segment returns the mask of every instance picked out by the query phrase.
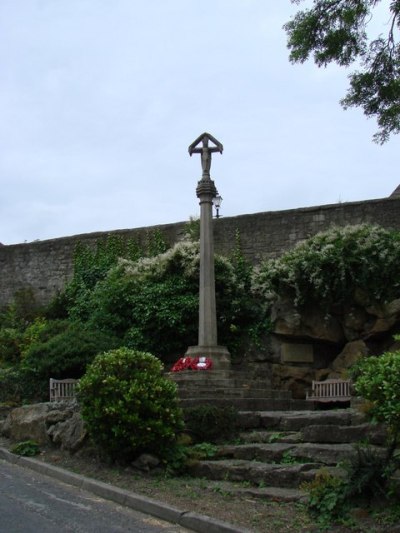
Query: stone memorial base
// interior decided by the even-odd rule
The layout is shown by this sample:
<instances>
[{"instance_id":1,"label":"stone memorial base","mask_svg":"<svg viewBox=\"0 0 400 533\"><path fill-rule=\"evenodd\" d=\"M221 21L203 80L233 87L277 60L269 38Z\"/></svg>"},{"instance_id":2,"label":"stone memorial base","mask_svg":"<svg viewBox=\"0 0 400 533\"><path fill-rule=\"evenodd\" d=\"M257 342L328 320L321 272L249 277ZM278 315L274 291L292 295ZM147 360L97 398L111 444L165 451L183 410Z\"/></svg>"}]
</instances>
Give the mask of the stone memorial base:
<instances>
[{"instance_id":1,"label":"stone memorial base","mask_svg":"<svg viewBox=\"0 0 400 533\"><path fill-rule=\"evenodd\" d=\"M212 360L213 364L212 369L217 370L230 370L231 366L231 361L230 354L228 350L225 346L191 346L186 350L185 356L190 357L206 357Z\"/></svg>"}]
</instances>

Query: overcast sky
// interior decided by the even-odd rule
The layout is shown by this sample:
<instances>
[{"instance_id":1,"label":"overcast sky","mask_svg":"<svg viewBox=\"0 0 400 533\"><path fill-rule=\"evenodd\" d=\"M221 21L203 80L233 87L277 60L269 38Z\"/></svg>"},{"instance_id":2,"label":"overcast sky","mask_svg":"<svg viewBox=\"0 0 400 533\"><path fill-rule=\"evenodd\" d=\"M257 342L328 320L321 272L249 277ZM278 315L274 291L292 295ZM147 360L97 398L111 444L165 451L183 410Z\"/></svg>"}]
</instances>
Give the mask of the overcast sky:
<instances>
[{"instance_id":1,"label":"overcast sky","mask_svg":"<svg viewBox=\"0 0 400 533\"><path fill-rule=\"evenodd\" d=\"M360 109L344 111L338 102L346 93L348 72L335 66L320 70L311 62L301 65L290 65L283 26L299 8L285 0L0 0L0 243L11 244L90 232L146 226L187 220L200 212L195 190L202 171L198 154L190 158L186 148L205 130L224 144L224 153L213 155L211 174L223 199L221 214L225 216L386 197L400 184L399 163L399 137L394 137L383 147L371 142L377 123L366 119Z\"/></svg>"}]
</instances>

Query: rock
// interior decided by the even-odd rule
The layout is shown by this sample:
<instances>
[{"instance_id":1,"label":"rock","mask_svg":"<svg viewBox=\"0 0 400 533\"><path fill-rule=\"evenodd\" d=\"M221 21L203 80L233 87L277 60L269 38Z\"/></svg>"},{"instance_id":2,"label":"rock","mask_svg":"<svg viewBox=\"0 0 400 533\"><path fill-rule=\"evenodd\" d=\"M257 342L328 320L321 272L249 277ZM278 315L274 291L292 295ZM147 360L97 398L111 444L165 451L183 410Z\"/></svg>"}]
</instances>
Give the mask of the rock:
<instances>
[{"instance_id":1,"label":"rock","mask_svg":"<svg viewBox=\"0 0 400 533\"><path fill-rule=\"evenodd\" d=\"M400 299L396 299L384 305L380 305L376 304L366 307L366 311L370 314L375 316L379 318L400 317Z\"/></svg>"},{"instance_id":2,"label":"rock","mask_svg":"<svg viewBox=\"0 0 400 533\"><path fill-rule=\"evenodd\" d=\"M309 339L339 343L343 343L345 339L343 331L339 321L331 315L327 315L320 309L311 306L304 310L301 315L294 306L293 302L287 298L276 301L271 312L271 318L274 324L273 331L275 334L298 338Z\"/></svg>"},{"instance_id":3,"label":"rock","mask_svg":"<svg viewBox=\"0 0 400 533\"><path fill-rule=\"evenodd\" d=\"M69 451L73 453L79 450L85 442L87 438L87 431L83 420L78 412L74 412L69 418L62 422L58 422L54 425L50 426L47 432L53 443L60 445L61 449Z\"/></svg>"},{"instance_id":4,"label":"rock","mask_svg":"<svg viewBox=\"0 0 400 533\"><path fill-rule=\"evenodd\" d=\"M307 367L280 365L276 365L272 365L273 379L273 389L279 389L290 390L294 399L303 399L306 397L306 393L311 387L312 380L315 380L315 371L311 368Z\"/></svg>"},{"instance_id":5,"label":"rock","mask_svg":"<svg viewBox=\"0 0 400 533\"><path fill-rule=\"evenodd\" d=\"M331 369L327 368L322 368L324 369L317 369L315 372L315 380L318 381L323 381L327 379L330 377Z\"/></svg>"},{"instance_id":6,"label":"rock","mask_svg":"<svg viewBox=\"0 0 400 533\"><path fill-rule=\"evenodd\" d=\"M146 472L148 472L153 469L160 465L160 460L156 456L149 454L141 454L136 460L131 463L131 466L136 469Z\"/></svg>"},{"instance_id":7,"label":"rock","mask_svg":"<svg viewBox=\"0 0 400 533\"><path fill-rule=\"evenodd\" d=\"M348 341L352 341L358 339L362 336L364 330L369 321L373 322L373 318L361 307L352 306L344 311L342 315L339 319L341 321L343 329L345 336Z\"/></svg>"},{"instance_id":8,"label":"rock","mask_svg":"<svg viewBox=\"0 0 400 533\"><path fill-rule=\"evenodd\" d=\"M312 443L350 443L362 441L367 441L372 444L377 445L383 445L386 441L387 433L382 426L373 426L370 424L361 424L356 426L338 426L334 427L327 425L309 425L301 430L303 440Z\"/></svg>"},{"instance_id":9,"label":"rock","mask_svg":"<svg viewBox=\"0 0 400 533\"><path fill-rule=\"evenodd\" d=\"M376 336L380 336L385 333L389 332L398 321L398 318L395 316L384 318L377 318L373 324L365 331L364 336L365 339L370 339Z\"/></svg>"},{"instance_id":10,"label":"rock","mask_svg":"<svg viewBox=\"0 0 400 533\"><path fill-rule=\"evenodd\" d=\"M331 369L339 374L348 369L352 366L361 358L367 355L368 349L365 343L361 340L357 340L347 344L342 351L331 364Z\"/></svg>"},{"instance_id":11,"label":"rock","mask_svg":"<svg viewBox=\"0 0 400 533\"><path fill-rule=\"evenodd\" d=\"M52 410L54 411L50 411L46 417L46 423L48 426L51 425L56 424L56 423L65 421L67 419L72 416L72 412L69 410Z\"/></svg>"},{"instance_id":12,"label":"rock","mask_svg":"<svg viewBox=\"0 0 400 533\"><path fill-rule=\"evenodd\" d=\"M17 442L27 440L32 440L41 445L48 444L49 440L47 434L46 420L49 410L49 404L45 403L29 405L13 409L9 414L3 426L3 434L12 440Z\"/></svg>"},{"instance_id":13,"label":"rock","mask_svg":"<svg viewBox=\"0 0 400 533\"><path fill-rule=\"evenodd\" d=\"M64 450L74 452L81 448L85 442L87 437L87 432L85 428L84 423L79 413L77 403L65 402L50 402L25 406L13 409L9 414L3 425L2 432L4 435L14 441L32 440L36 442L40 445L47 445L51 443L58 445Z\"/></svg>"},{"instance_id":14,"label":"rock","mask_svg":"<svg viewBox=\"0 0 400 533\"><path fill-rule=\"evenodd\" d=\"M352 416L352 412L347 409L340 409L342 410L315 411L289 412L281 414L281 417L279 425L279 430L288 431L299 431L309 427L318 427L321 425L330 429L325 430L329 432L335 431L334 427L339 425L344 426L351 424Z\"/></svg>"}]
</instances>

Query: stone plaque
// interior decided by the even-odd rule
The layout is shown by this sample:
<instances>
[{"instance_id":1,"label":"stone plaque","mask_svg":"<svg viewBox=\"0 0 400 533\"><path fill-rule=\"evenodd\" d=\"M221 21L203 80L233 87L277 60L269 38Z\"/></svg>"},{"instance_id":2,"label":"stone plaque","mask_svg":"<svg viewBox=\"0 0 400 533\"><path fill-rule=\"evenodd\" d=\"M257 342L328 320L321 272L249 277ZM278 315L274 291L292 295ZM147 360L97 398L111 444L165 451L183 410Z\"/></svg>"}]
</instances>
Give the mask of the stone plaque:
<instances>
[{"instance_id":1,"label":"stone plaque","mask_svg":"<svg viewBox=\"0 0 400 533\"><path fill-rule=\"evenodd\" d=\"M282 343L281 348L281 356L282 362L289 363L310 363L314 362L313 345L309 344Z\"/></svg>"}]
</instances>

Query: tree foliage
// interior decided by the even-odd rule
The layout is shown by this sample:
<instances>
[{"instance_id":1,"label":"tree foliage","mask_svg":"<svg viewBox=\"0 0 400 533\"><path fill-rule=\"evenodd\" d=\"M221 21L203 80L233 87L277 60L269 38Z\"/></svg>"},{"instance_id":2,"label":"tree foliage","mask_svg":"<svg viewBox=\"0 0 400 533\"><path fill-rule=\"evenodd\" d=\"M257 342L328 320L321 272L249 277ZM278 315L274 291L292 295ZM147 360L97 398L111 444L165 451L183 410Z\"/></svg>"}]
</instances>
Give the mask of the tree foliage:
<instances>
[{"instance_id":1,"label":"tree foliage","mask_svg":"<svg viewBox=\"0 0 400 533\"><path fill-rule=\"evenodd\" d=\"M382 144L388 140L391 134L400 133L400 45L398 41L400 26L400 0L387 1L387 24L385 28L388 34L369 37L367 27L373 18L374 12L381 0L314 0L312 8L299 11L284 27L287 33L291 61L303 63L312 55L315 63L321 67L333 62L345 67L357 62L357 69L349 75L350 87L346 96L341 101L344 108L355 106L363 108L365 116L377 118L379 130L374 136L375 141ZM298 5L302 0L290 0Z\"/></svg>"}]
</instances>

